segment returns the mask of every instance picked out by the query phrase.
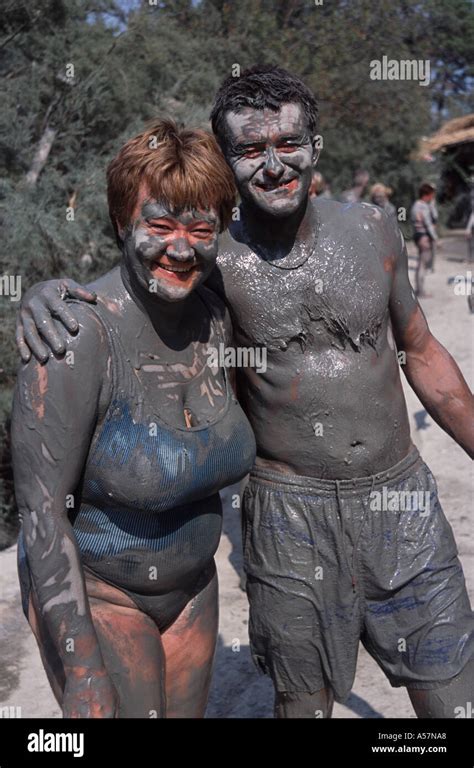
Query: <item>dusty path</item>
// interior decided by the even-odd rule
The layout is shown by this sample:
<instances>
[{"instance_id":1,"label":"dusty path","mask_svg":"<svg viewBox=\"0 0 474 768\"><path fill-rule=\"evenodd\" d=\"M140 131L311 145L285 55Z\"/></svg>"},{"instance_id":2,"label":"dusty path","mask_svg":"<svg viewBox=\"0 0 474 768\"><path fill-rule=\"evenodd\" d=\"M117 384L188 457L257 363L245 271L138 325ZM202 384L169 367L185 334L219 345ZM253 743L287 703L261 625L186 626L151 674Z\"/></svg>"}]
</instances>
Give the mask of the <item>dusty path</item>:
<instances>
[{"instance_id":1,"label":"dusty path","mask_svg":"<svg viewBox=\"0 0 474 768\"><path fill-rule=\"evenodd\" d=\"M246 598L239 585L241 564L239 514L230 508L225 515L224 533L217 557L220 579L221 621L217 660L208 716L221 718L250 717L272 717L272 689L268 680L258 675L250 659L247 634L248 614ZM25 717L60 717L60 711L51 693L39 659L37 647L21 612L15 562L15 547L0 553L0 622L2 642L0 668L0 707L12 707L11 713ZM405 386L412 427L413 439L437 478L442 504L454 530L471 598L474 604L474 532L472 520L473 476L470 460L429 417L409 387ZM466 248L461 237L453 235L445 238L443 250L438 256L435 274L428 277L427 289L435 295L422 303L433 332L456 359L469 383L473 385L472 315L468 313L466 296L455 296L453 285L448 284L449 278L465 273L469 266L461 263ZM361 646L357 675L353 691L346 705L335 705L335 718L355 717L388 718L413 716L407 694L403 689L392 689L377 666Z\"/></svg>"}]
</instances>

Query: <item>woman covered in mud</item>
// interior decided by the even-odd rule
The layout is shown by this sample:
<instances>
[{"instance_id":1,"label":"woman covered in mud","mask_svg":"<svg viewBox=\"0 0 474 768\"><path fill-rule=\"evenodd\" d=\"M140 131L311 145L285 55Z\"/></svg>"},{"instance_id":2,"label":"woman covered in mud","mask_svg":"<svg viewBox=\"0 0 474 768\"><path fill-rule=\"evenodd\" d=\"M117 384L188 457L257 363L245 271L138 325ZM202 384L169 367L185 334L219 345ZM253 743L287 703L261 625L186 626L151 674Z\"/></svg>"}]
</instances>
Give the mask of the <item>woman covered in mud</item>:
<instances>
[{"instance_id":1,"label":"woman covered in mud","mask_svg":"<svg viewBox=\"0 0 474 768\"><path fill-rule=\"evenodd\" d=\"M214 558L221 531L221 508L218 490L244 476L254 463L255 445L252 431L234 396L225 370L209 363L218 344L231 344L231 325L222 302L202 284L215 264L219 231L226 227L234 201L233 177L213 137L201 130L178 129L171 121L157 120L144 132L127 142L107 169L109 211L122 255L120 265L88 287L98 296L95 304L77 303L78 333L66 341L66 355L53 355L44 365L32 359L20 368L15 394L12 426L15 487L22 523L19 545L19 569L24 610L37 640L48 678L65 717L202 717L205 711L217 634L217 581Z\"/></svg>"}]
</instances>

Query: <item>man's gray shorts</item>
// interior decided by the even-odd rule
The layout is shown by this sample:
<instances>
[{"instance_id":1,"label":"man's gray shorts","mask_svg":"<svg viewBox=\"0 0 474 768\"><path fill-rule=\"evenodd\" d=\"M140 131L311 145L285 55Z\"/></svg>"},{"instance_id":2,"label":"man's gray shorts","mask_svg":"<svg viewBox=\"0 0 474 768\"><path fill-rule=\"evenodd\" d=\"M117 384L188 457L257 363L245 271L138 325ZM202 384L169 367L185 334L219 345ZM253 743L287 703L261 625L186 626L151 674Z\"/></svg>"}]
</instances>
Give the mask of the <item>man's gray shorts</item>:
<instances>
[{"instance_id":1,"label":"man's gray shorts","mask_svg":"<svg viewBox=\"0 0 474 768\"><path fill-rule=\"evenodd\" d=\"M330 685L337 700L343 701L350 692L355 676L359 639L395 686L429 689L439 687L461 672L474 653L474 621L452 531L439 504L435 479L415 449L393 468L368 478L339 481L323 480L254 469L244 494L244 554L250 610L250 636L252 655L258 666L272 677L276 690L313 692Z\"/></svg>"}]
</instances>

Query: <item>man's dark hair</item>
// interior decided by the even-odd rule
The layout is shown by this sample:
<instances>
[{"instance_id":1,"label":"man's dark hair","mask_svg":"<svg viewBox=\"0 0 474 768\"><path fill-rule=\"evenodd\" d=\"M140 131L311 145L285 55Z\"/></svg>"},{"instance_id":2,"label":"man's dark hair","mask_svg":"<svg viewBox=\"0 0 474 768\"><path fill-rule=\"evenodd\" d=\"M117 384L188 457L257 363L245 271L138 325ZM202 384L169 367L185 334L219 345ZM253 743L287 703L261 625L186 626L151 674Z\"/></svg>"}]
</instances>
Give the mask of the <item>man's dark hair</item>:
<instances>
[{"instance_id":1,"label":"man's dark hair","mask_svg":"<svg viewBox=\"0 0 474 768\"><path fill-rule=\"evenodd\" d=\"M427 182L425 182L420 185L419 190L419 198L421 198L430 194L435 191L435 186Z\"/></svg>"},{"instance_id":2,"label":"man's dark hair","mask_svg":"<svg viewBox=\"0 0 474 768\"><path fill-rule=\"evenodd\" d=\"M211 114L212 129L218 140L222 145L225 133L225 114L230 111L238 111L245 107L260 109L268 108L278 111L283 103L296 103L301 105L304 111L311 134L315 134L317 124L318 108L316 99L303 81L283 68L270 65L258 65L243 71L239 77L228 76L218 89Z\"/></svg>"}]
</instances>

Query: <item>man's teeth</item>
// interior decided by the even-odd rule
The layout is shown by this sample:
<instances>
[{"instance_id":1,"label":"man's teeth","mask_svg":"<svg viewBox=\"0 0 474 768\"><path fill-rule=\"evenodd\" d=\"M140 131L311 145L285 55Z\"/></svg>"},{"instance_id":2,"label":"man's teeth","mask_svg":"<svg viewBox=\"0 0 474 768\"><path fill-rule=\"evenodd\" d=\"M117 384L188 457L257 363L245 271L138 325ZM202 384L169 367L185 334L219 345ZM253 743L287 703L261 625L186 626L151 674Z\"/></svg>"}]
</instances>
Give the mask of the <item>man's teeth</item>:
<instances>
[{"instance_id":1,"label":"man's teeth","mask_svg":"<svg viewBox=\"0 0 474 768\"><path fill-rule=\"evenodd\" d=\"M178 272L182 273L191 271L194 267L196 265L184 266L180 267L161 264L159 264L155 265L161 268L171 272Z\"/></svg>"},{"instance_id":2,"label":"man's teeth","mask_svg":"<svg viewBox=\"0 0 474 768\"><path fill-rule=\"evenodd\" d=\"M287 181L285 182L281 182L277 184L258 184L257 186L266 191L271 191L284 187L288 186L291 182L292 181Z\"/></svg>"}]
</instances>

